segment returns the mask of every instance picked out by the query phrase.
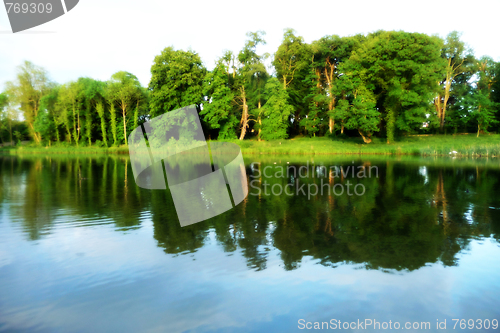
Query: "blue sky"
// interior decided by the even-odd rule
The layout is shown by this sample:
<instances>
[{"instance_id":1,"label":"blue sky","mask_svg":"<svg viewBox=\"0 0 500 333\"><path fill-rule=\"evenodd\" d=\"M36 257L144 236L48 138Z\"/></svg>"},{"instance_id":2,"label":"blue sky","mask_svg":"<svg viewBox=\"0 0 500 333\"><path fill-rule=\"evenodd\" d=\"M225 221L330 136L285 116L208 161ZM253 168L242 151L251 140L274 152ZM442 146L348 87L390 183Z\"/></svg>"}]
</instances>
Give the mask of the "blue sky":
<instances>
[{"instance_id":1,"label":"blue sky","mask_svg":"<svg viewBox=\"0 0 500 333\"><path fill-rule=\"evenodd\" d=\"M106 80L116 71L125 70L135 74L144 86L150 81L150 68L154 58L164 47L171 46L177 49L191 49L199 53L207 68L212 68L215 60L226 49L237 51L242 48L248 31L265 30L268 44L259 51L273 53L280 44L284 28L291 27L308 42L333 34L344 36L384 29L437 34L443 37L454 29L463 32L463 40L473 48L476 56L488 55L500 62L499 25L493 15L500 12L500 0L456 1L423 0L418 2L385 0L381 1L287 1L257 0L250 2L236 2L228 0L206 1L104 0L80 0L79 4L65 15L55 20L21 33L11 34L6 11L0 8L0 89L5 82L15 78L15 68L25 59L47 69L53 81L62 83L85 76Z\"/></svg>"}]
</instances>

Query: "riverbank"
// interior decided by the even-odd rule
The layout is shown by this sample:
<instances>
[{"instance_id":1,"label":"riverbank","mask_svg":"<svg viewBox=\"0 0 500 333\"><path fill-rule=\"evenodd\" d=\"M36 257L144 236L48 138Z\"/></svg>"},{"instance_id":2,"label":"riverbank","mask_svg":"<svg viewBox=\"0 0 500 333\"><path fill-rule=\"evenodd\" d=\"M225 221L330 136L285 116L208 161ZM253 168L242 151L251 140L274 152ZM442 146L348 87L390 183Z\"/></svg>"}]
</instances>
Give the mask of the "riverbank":
<instances>
[{"instance_id":1,"label":"riverbank","mask_svg":"<svg viewBox=\"0 0 500 333\"><path fill-rule=\"evenodd\" d=\"M355 155L359 154L382 155L444 156L489 157L500 157L500 135L496 134L477 137L473 134L466 135L445 135L411 136L405 137L391 144L387 144L383 139L375 138L371 144L364 144L359 138L333 139L324 137L318 138L297 138L285 140L265 141L260 142L255 140L232 141L240 146L244 155L260 154L281 155ZM81 146L55 145L44 147L30 144L26 145L6 148L0 148L0 153L9 154L128 154L128 147L124 146L116 147Z\"/></svg>"}]
</instances>

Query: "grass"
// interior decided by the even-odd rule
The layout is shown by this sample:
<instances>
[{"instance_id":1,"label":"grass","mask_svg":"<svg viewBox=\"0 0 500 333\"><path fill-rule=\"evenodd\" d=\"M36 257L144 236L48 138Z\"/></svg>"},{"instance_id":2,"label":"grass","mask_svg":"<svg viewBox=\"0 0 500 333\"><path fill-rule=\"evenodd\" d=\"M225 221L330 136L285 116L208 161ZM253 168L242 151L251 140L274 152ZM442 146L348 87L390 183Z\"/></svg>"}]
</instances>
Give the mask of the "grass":
<instances>
[{"instance_id":1,"label":"grass","mask_svg":"<svg viewBox=\"0 0 500 333\"><path fill-rule=\"evenodd\" d=\"M500 135L485 135L478 138L474 134L469 135L455 135L410 136L402 138L398 141L388 145L384 140L376 138L369 144L364 144L361 139L354 138L340 139L332 139L324 137L318 138L299 138L288 140L283 140L260 142L252 140L240 141L232 141L240 145L244 154L300 154L307 155L340 154L344 155L353 154L396 155L442 156L495 157L500 157Z\"/></svg>"},{"instance_id":2,"label":"grass","mask_svg":"<svg viewBox=\"0 0 500 333\"><path fill-rule=\"evenodd\" d=\"M76 146L65 144L57 144L49 146L42 146L31 143L24 145L20 146L0 148L0 153L13 154L22 154L20 155L29 154L127 154L128 156L129 150L127 146L113 147L85 146Z\"/></svg>"},{"instance_id":3,"label":"grass","mask_svg":"<svg viewBox=\"0 0 500 333\"><path fill-rule=\"evenodd\" d=\"M391 144L387 144L383 139L375 138L371 144L364 144L360 138L297 138L285 140L265 141L260 142L256 140L231 141L240 146L244 155L258 154L263 155L330 155L334 154L343 155L361 154L382 155L445 156L470 157L500 157L500 135L483 135L478 138L473 134L466 135L446 135L412 136L404 137ZM49 147L37 146L32 143L25 146L0 148L0 152L10 154L128 154L127 146L114 147L82 146L78 147L64 144L54 145Z\"/></svg>"}]
</instances>

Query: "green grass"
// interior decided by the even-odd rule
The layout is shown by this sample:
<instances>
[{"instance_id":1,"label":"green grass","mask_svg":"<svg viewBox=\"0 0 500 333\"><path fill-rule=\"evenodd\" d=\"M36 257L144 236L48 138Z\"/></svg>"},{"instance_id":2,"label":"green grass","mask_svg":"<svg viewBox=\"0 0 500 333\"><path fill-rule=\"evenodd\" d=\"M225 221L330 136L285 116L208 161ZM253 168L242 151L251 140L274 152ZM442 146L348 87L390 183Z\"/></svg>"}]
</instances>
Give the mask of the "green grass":
<instances>
[{"instance_id":1,"label":"green grass","mask_svg":"<svg viewBox=\"0 0 500 333\"><path fill-rule=\"evenodd\" d=\"M326 155L337 154L341 155L360 154L385 155L446 156L471 157L500 157L500 135L483 135L477 138L474 134L468 135L446 135L412 136L404 137L391 144L387 144L383 139L375 138L371 144L364 144L360 138L329 138L325 137L317 138L297 138L286 140L264 141L260 142L255 140L232 141L240 146L244 155L258 154L263 155L285 154L292 155ZM94 146L88 147L79 147L62 144L43 147L29 144L22 147L0 148L0 152L11 154L128 154L128 148L124 146L107 148Z\"/></svg>"},{"instance_id":2,"label":"green grass","mask_svg":"<svg viewBox=\"0 0 500 333\"><path fill-rule=\"evenodd\" d=\"M342 139L318 138L299 138L288 140L283 140L260 142L252 140L240 141L232 141L240 145L244 154L309 154L313 155L334 154L340 154L344 155L353 154L398 155L437 156L467 156L471 157L500 156L500 135L485 135L478 138L474 135L434 135L430 136L411 136L402 138L398 141L388 145L384 140L376 138L369 144L364 144L361 139L353 138Z\"/></svg>"},{"instance_id":3,"label":"green grass","mask_svg":"<svg viewBox=\"0 0 500 333\"><path fill-rule=\"evenodd\" d=\"M13 154L18 154L22 155L27 154L128 154L129 152L128 147L125 146L115 147L81 146L80 147L71 145L63 144L47 146L42 146L31 143L26 145L20 146L0 148L0 153Z\"/></svg>"}]
</instances>

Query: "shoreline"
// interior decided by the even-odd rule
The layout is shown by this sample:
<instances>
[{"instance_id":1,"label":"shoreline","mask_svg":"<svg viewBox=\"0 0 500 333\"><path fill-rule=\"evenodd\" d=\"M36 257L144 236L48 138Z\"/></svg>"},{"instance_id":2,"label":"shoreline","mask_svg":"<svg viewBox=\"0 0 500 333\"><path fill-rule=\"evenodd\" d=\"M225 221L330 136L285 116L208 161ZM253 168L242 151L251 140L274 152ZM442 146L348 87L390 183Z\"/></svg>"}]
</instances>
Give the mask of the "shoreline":
<instances>
[{"instance_id":1,"label":"shoreline","mask_svg":"<svg viewBox=\"0 0 500 333\"><path fill-rule=\"evenodd\" d=\"M238 144L241 149L243 155L267 155L271 156L286 155L306 156L351 155L405 156L432 157L454 157L493 158L500 157L500 134L482 136L478 138L473 135L452 135L414 136L403 138L396 142L387 145L381 138L370 144L364 144L355 139L333 139L325 137L317 138L298 138L283 140L267 141L245 140L232 140L226 141ZM112 147L86 146L74 146L59 144L54 144L50 146L35 146L31 144L26 144L21 146L0 148L0 154L9 155L69 154L128 155L129 151L127 146Z\"/></svg>"}]
</instances>

